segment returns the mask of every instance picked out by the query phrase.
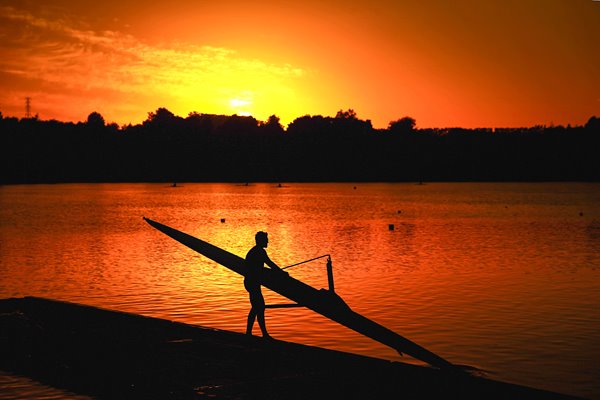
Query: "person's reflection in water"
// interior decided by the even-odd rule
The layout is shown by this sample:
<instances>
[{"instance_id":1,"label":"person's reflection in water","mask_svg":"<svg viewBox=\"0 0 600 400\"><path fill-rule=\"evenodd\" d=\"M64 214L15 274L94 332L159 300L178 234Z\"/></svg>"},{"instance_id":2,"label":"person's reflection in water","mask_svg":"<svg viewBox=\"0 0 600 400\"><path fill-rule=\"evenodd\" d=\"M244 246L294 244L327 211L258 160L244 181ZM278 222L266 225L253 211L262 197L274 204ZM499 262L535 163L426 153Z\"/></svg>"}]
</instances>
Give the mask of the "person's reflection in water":
<instances>
[{"instance_id":1,"label":"person's reflection in water","mask_svg":"<svg viewBox=\"0 0 600 400\"><path fill-rule=\"evenodd\" d=\"M250 300L251 306L248 316L246 334L251 335L255 320L257 317L263 338L271 338L267 331L265 321L265 303L261 289L261 276L264 264L266 264L272 269L282 271L268 256L265 249L268 245L268 236L266 232L258 231L255 236L256 245L246 254L245 262L247 271L244 281L244 288L248 291Z\"/></svg>"}]
</instances>

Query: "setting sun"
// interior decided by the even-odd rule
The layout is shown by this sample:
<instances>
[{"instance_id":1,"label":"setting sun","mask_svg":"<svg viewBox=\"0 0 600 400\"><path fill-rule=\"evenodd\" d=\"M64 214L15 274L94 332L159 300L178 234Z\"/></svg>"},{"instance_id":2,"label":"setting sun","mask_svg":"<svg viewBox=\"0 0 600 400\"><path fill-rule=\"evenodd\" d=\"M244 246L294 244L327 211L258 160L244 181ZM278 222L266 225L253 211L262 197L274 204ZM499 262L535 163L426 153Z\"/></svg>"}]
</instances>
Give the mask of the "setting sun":
<instances>
[{"instance_id":1,"label":"setting sun","mask_svg":"<svg viewBox=\"0 0 600 400\"><path fill-rule=\"evenodd\" d=\"M243 116L248 116L252 115L251 111L252 104L251 100L236 98L232 98L229 102L231 108L235 114Z\"/></svg>"}]
</instances>

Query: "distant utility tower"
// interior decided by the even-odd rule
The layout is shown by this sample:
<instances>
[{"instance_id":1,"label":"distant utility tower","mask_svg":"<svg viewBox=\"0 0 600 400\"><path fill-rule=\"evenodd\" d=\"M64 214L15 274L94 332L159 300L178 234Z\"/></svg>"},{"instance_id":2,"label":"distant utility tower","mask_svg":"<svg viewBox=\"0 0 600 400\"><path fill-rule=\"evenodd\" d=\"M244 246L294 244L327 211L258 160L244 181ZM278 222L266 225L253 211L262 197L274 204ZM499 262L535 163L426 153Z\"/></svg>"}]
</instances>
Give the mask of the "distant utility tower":
<instances>
[{"instance_id":1,"label":"distant utility tower","mask_svg":"<svg viewBox=\"0 0 600 400\"><path fill-rule=\"evenodd\" d=\"M27 119L31 118L31 99L30 97L26 97L25 100L25 118L27 118Z\"/></svg>"}]
</instances>

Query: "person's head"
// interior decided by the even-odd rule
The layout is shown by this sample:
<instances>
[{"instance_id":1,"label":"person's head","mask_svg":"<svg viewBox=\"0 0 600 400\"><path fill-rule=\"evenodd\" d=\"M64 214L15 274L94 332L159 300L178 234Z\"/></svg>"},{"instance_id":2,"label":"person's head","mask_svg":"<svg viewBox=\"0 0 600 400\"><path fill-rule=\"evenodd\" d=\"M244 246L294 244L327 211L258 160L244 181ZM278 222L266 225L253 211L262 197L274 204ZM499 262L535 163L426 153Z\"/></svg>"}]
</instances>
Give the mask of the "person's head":
<instances>
[{"instance_id":1,"label":"person's head","mask_svg":"<svg viewBox=\"0 0 600 400\"><path fill-rule=\"evenodd\" d=\"M260 231L256 233L255 238L256 244L264 248L266 248L268 245L268 236L266 232Z\"/></svg>"}]
</instances>

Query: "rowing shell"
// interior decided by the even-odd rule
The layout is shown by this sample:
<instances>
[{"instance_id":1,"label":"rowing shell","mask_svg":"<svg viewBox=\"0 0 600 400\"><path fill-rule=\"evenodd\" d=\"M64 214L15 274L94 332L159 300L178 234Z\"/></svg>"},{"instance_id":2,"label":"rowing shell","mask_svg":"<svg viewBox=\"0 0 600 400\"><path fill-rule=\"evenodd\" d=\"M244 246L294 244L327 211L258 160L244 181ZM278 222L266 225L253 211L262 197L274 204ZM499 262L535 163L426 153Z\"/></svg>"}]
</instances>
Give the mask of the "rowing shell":
<instances>
[{"instance_id":1,"label":"rowing shell","mask_svg":"<svg viewBox=\"0 0 600 400\"><path fill-rule=\"evenodd\" d=\"M279 271L265 268L262 278L262 285L287 298L357 332L394 349L400 353L404 353L433 366L443 368L453 366L450 362L398 334L355 312L334 292L326 289L317 289ZM145 221L153 227L202 255L243 276L246 276L245 260L238 256L202 240L157 222L144 217Z\"/></svg>"}]
</instances>

